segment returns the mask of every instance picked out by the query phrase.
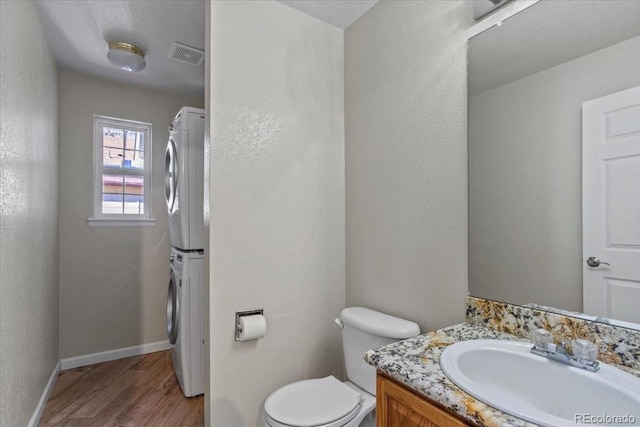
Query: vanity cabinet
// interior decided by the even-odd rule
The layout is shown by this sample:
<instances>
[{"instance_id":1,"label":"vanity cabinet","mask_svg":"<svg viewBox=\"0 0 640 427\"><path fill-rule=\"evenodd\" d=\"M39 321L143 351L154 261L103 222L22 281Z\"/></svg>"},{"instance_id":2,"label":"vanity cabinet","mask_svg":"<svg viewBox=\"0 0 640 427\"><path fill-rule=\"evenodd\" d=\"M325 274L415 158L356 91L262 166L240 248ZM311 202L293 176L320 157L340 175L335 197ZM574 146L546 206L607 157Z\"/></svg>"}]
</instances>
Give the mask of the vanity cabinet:
<instances>
[{"instance_id":1,"label":"vanity cabinet","mask_svg":"<svg viewBox=\"0 0 640 427\"><path fill-rule=\"evenodd\" d=\"M378 371L376 397L377 427L466 427L470 425L458 417L422 396L421 396Z\"/></svg>"}]
</instances>

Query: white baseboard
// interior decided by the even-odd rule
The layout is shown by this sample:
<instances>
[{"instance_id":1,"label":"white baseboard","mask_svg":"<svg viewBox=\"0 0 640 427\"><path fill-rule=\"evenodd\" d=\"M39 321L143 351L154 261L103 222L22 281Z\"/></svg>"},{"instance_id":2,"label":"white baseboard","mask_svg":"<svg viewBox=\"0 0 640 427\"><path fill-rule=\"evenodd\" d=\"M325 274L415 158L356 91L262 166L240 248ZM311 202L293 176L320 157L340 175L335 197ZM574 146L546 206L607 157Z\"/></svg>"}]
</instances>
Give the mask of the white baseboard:
<instances>
[{"instance_id":1,"label":"white baseboard","mask_svg":"<svg viewBox=\"0 0 640 427\"><path fill-rule=\"evenodd\" d=\"M40 399L28 425L30 427L36 427L38 424L43 413L49 396L53 388L56 379L61 369L61 361L59 361L54 368L44 389Z\"/></svg>"},{"instance_id":2,"label":"white baseboard","mask_svg":"<svg viewBox=\"0 0 640 427\"><path fill-rule=\"evenodd\" d=\"M65 358L60 361L61 365L61 370L65 370L95 364L144 354L167 350L173 347L168 340L140 345L125 348L117 349L96 353L73 357Z\"/></svg>"}]
</instances>

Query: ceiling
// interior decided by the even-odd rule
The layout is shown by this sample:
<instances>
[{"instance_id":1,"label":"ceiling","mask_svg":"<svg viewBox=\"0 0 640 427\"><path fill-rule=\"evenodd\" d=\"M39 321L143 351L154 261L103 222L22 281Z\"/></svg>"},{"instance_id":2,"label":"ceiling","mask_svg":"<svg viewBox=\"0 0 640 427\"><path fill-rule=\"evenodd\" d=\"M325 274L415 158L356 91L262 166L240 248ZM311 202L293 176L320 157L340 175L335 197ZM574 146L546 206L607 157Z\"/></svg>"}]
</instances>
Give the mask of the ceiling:
<instances>
[{"instance_id":1,"label":"ceiling","mask_svg":"<svg viewBox=\"0 0 640 427\"><path fill-rule=\"evenodd\" d=\"M152 0L36 0L43 27L60 68L81 72L127 83L168 90L179 91L189 94L204 94L204 66L198 67L167 58L173 41L202 50L205 46L205 0L158 1ZM122 41L136 45L145 51L147 64L145 69L137 73L127 72L112 65L107 61L108 42Z\"/></svg>"},{"instance_id":2,"label":"ceiling","mask_svg":"<svg viewBox=\"0 0 640 427\"><path fill-rule=\"evenodd\" d=\"M126 83L195 95L204 94L204 65L196 66L170 59L168 55L174 41L201 50L205 49L205 0L35 0L45 32L60 68L80 72ZM280 2L339 28L346 28L375 4L379 0L279 0ZM107 59L108 43L115 41L131 43L144 50L147 65L145 69L137 73L128 72L111 65Z\"/></svg>"},{"instance_id":3,"label":"ceiling","mask_svg":"<svg viewBox=\"0 0 640 427\"><path fill-rule=\"evenodd\" d=\"M483 92L604 48L627 39L640 35L640 1L604 0L596 1L562 1L556 0L539 2L509 18L500 25L492 28L476 36L469 41L468 57L469 63L469 95Z\"/></svg>"},{"instance_id":4,"label":"ceiling","mask_svg":"<svg viewBox=\"0 0 640 427\"><path fill-rule=\"evenodd\" d=\"M276 0L302 12L339 28L345 29L349 26L378 2L378 0Z\"/></svg>"}]
</instances>

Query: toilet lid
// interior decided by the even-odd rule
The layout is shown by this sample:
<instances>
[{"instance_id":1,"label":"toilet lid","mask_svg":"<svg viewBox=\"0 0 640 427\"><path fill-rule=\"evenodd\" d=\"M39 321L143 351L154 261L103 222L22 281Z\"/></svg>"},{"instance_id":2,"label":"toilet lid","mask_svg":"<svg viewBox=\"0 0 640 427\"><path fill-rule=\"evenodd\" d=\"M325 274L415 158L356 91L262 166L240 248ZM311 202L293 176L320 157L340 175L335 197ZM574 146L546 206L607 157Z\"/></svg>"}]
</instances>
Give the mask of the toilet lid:
<instances>
[{"instance_id":1,"label":"toilet lid","mask_svg":"<svg viewBox=\"0 0 640 427\"><path fill-rule=\"evenodd\" d=\"M331 423L353 413L357 413L356 408L361 402L362 397L359 393L345 385L333 376L323 378L300 381L284 386L271 394L265 403L265 411L271 418L280 423L293 426L317 426Z\"/></svg>"}]
</instances>

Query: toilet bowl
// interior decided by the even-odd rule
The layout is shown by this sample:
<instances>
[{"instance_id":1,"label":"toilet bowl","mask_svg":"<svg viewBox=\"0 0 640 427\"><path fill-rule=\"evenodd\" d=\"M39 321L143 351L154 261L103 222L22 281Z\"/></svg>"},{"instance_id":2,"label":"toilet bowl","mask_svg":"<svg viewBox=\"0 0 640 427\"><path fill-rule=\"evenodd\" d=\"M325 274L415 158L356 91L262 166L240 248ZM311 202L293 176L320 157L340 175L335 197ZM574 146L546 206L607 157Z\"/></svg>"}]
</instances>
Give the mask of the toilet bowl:
<instances>
[{"instance_id":1,"label":"toilet bowl","mask_svg":"<svg viewBox=\"0 0 640 427\"><path fill-rule=\"evenodd\" d=\"M266 427L375 427L375 380L376 374L375 369L364 361L364 352L403 339L418 335L420 331L418 325L412 322L362 307L350 307L343 310L336 322L343 329L342 336L346 374L349 381L342 382L333 376L299 381L286 385L275 391L266 399L263 408L262 425Z\"/></svg>"}]
</instances>

